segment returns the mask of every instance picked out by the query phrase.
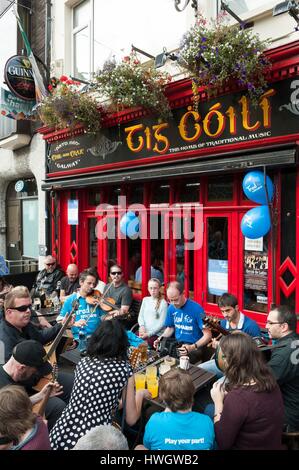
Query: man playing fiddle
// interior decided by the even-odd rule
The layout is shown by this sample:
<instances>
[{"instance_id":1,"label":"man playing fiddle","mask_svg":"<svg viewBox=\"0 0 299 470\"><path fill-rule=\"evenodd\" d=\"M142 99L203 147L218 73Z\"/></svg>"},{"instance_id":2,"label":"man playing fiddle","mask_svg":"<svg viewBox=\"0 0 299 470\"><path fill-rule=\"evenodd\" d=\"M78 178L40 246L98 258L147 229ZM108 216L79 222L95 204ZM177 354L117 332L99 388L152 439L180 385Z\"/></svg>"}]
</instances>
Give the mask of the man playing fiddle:
<instances>
[{"instance_id":1,"label":"man playing fiddle","mask_svg":"<svg viewBox=\"0 0 299 470\"><path fill-rule=\"evenodd\" d=\"M79 343L79 349L83 352L86 347L86 341L96 329L100 323L102 317L104 313L100 307L98 302L92 295L97 281L95 276L88 270L81 272L79 278L79 283L80 287L79 292L72 294L66 299L57 321L62 320L67 314L71 312L73 301L77 299L79 304L72 328L73 337ZM81 348L80 344L84 342L85 340L85 346Z\"/></svg>"},{"instance_id":2,"label":"man playing fiddle","mask_svg":"<svg viewBox=\"0 0 299 470\"><path fill-rule=\"evenodd\" d=\"M105 298L111 298L115 304L115 309L112 309L109 313L105 318L108 319L119 316L120 317L125 316L128 314L130 306L132 302L132 291L124 281L123 276L123 272L121 266L117 265L113 265L110 269L110 275L112 282L106 285L103 294L102 304L103 302L105 305Z\"/></svg>"}]
</instances>

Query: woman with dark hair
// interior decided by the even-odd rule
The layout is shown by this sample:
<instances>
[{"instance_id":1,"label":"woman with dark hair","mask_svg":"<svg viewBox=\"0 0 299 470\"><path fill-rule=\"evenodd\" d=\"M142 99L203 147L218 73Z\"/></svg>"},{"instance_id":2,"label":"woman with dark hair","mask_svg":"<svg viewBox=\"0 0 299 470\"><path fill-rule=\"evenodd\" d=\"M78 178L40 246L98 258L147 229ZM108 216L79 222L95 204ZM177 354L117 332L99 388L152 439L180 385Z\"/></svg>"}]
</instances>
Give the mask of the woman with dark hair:
<instances>
[{"instance_id":1,"label":"woman with dark hair","mask_svg":"<svg viewBox=\"0 0 299 470\"><path fill-rule=\"evenodd\" d=\"M136 423L140 416L143 398L151 396L147 390L139 390L135 396L133 373L130 365L127 360L128 338L125 330L117 319L102 322L92 335L88 344L87 355L79 363L75 371L75 381L70 401L52 430L50 436L51 444L53 449L69 450L73 448L79 439L95 426L112 423L112 417L119 404L119 397L121 393L125 406L125 420L131 426Z\"/></svg>"},{"instance_id":2,"label":"woman with dark hair","mask_svg":"<svg viewBox=\"0 0 299 470\"><path fill-rule=\"evenodd\" d=\"M224 383L220 380L214 384L210 393L215 405L214 421L216 440L219 449L256 450L280 450L283 424L284 410L282 398L278 385L268 366L264 361L262 354L250 336L238 331L222 338L216 353L216 358L219 368L224 371L226 377Z\"/></svg>"}]
</instances>

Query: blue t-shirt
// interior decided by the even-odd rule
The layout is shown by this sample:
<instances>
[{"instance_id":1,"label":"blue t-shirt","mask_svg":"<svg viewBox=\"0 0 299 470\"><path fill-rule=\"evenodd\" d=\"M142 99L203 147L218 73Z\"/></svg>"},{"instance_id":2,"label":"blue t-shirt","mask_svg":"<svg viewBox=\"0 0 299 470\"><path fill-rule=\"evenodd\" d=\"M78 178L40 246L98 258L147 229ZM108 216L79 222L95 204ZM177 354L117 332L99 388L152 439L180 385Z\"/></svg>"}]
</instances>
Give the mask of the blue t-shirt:
<instances>
[{"instance_id":1,"label":"blue t-shirt","mask_svg":"<svg viewBox=\"0 0 299 470\"><path fill-rule=\"evenodd\" d=\"M211 418L206 415L193 411L184 413L176 412L166 412L155 413L152 415L145 427L145 432L143 442L144 446L150 450L208 450L213 449L215 436L214 433L214 427Z\"/></svg>"},{"instance_id":2,"label":"blue t-shirt","mask_svg":"<svg viewBox=\"0 0 299 470\"><path fill-rule=\"evenodd\" d=\"M261 336L261 332L259 327L257 323L255 321L241 313L240 314L240 319L236 329L245 333L252 337ZM220 321L220 323L221 327L226 328L224 329L230 330L228 321L224 319Z\"/></svg>"},{"instance_id":3,"label":"blue t-shirt","mask_svg":"<svg viewBox=\"0 0 299 470\"><path fill-rule=\"evenodd\" d=\"M96 329L100 323L102 316L106 313L99 307L95 307L87 303L85 298L81 297L78 293L74 293L67 298L64 303L63 307L57 320L59 320L64 317L72 310L72 305L73 301L77 298L79 302L79 306L76 312L75 321L76 322L82 319L87 321L87 325L81 328L73 326L71 329L75 340L79 341L79 330L87 337L91 335Z\"/></svg>"},{"instance_id":4,"label":"blue t-shirt","mask_svg":"<svg viewBox=\"0 0 299 470\"><path fill-rule=\"evenodd\" d=\"M165 327L175 327L175 338L180 342L192 344L199 340L203 335L202 331L204 310L199 304L189 299L188 299L182 308L177 308L173 305L169 305L166 318Z\"/></svg>"}]
</instances>

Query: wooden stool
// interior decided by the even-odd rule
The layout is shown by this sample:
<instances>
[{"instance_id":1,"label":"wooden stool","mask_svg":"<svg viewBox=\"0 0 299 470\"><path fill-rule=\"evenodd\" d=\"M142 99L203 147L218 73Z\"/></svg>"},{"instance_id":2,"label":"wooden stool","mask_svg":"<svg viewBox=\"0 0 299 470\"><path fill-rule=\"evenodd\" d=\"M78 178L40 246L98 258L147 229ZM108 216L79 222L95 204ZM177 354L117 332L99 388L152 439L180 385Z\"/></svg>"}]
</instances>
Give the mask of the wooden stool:
<instances>
[{"instance_id":1,"label":"wooden stool","mask_svg":"<svg viewBox=\"0 0 299 470\"><path fill-rule=\"evenodd\" d=\"M288 450L299 450L299 431L295 431L297 432L283 432L282 437L283 443L287 445Z\"/></svg>"}]
</instances>

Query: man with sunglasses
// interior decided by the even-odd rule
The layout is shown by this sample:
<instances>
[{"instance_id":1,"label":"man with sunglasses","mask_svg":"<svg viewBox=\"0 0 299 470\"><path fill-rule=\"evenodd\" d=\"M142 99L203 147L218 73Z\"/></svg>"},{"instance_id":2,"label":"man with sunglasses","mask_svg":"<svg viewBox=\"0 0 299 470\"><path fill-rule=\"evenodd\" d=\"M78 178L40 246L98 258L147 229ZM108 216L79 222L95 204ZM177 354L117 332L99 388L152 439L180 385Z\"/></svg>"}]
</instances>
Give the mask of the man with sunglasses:
<instances>
[{"instance_id":1,"label":"man with sunglasses","mask_svg":"<svg viewBox=\"0 0 299 470\"><path fill-rule=\"evenodd\" d=\"M55 292L59 298L60 288L60 284L61 280L64 276L64 273L58 265L56 259L50 255L45 258L44 264L46 268L39 272L36 278L36 280L32 288L31 294L32 298L42 296L40 295L44 294L49 296Z\"/></svg>"},{"instance_id":2,"label":"man with sunglasses","mask_svg":"<svg viewBox=\"0 0 299 470\"><path fill-rule=\"evenodd\" d=\"M120 317L125 316L129 311L130 306L132 302L132 292L128 285L124 281L122 267L116 264L110 267L110 273L111 283L106 285L104 291L103 298L108 297L112 298L115 302L116 310L112 310L106 318L107 319L115 317Z\"/></svg>"},{"instance_id":3,"label":"man with sunglasses","mask_svg":"<svg viewBox=\"0 0 299 470\"><path fill-rule=\"evenodd\" d=\"M0 324L0 340L3 341L5 348L5 361L7 361L11 355L14 347L17 343L26 339L33 339L44 345L54 340L54 339L61 328L61 324L57 324L49 328L40 329L31 322L31 309L32 303L28 289L23 286L18 286L13 288L6 297L4 308L5 310L3 319Z\"/></svg>"},{"instance_id":4,"label":"man with sunglasses","mask_svg":"<svg viewBox=\"0 0 299 470\"><path fill-rule=\"evenodd\" d=\"M292 432L299 431L299 342L299 336L296 332L297 319L296 315L289 310L287 306L277 306L270 311L267 318L266 327L270 336L275 342L275 347L272 351L270 360L268 363L272 370L280 388L283 398L285 409L285 423L287 432Z\"/></svg>"}]
</instances>

